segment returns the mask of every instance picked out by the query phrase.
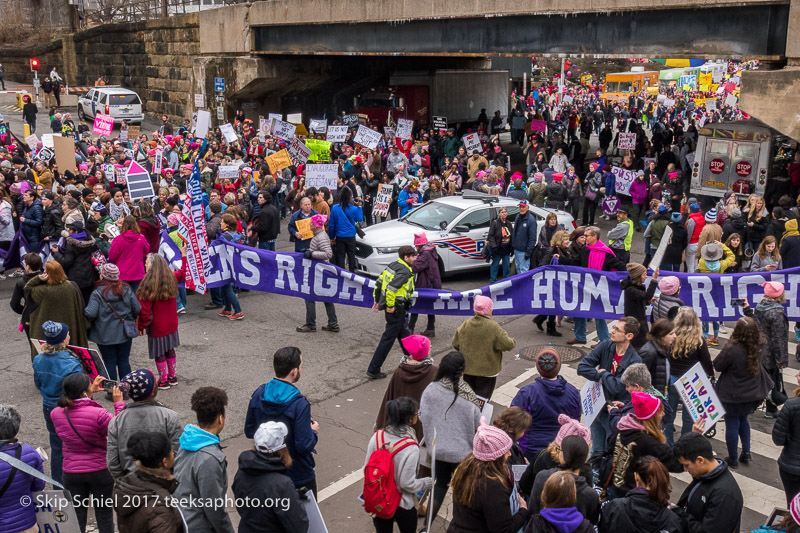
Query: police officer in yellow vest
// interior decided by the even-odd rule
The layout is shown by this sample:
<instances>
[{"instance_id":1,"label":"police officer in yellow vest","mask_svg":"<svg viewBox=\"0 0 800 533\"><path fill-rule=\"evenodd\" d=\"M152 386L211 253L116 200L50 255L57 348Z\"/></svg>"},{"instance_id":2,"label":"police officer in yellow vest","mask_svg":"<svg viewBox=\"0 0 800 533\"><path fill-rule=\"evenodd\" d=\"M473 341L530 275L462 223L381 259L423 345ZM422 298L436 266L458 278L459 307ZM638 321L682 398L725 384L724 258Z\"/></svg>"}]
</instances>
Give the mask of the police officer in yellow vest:
<instances>
[{"instance_id":1,"label":"police officer in yellow vest","mask_svg":"<svg viewBox=\"0 0 800 533\"><path fill-rule=\"evenodd\" d=\"M630 252L633 236L635 229L634 222L629 219L628 207L619 207L616 214L618 221L618 225L608 232L608 239L609 245L618 259L625 263L630 262Z\"/></svg>"},{"instance_id":2,"label":"police officer in yellow vest","mask_svg":"<svg viewBox=\"0 0 800 533\"><path fill-rule=\"evenodd\" d=\"M386 327L375 351L366 374L371 379L385 378L386 374L381 371L381 367L389 353L396 339L404 353L408 354L399 339L408 335L406 320L407 311L411 306L414 289L414 278L411 266L416 259L418 254L415 248L411 246L401 246L398 251L398 260L390 264L381 274L377 280L373 295L375 303L372 308L374 312L385 310Z\"/></svg>"}]
</instances>

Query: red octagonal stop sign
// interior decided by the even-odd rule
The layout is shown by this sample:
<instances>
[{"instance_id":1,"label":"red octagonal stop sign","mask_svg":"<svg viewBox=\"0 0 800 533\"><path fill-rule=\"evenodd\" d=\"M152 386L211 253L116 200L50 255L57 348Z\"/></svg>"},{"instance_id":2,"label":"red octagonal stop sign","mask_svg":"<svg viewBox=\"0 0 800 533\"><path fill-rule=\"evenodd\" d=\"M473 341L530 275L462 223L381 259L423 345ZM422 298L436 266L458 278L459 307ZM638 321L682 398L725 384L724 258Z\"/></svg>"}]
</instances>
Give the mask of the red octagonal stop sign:
<instances>
[{"instance_id":1,"label":"red octagonal stop sign","mask_svg":"<svg viewBox=\"0 0 800 533\"><path fill-rule=\"evenodd\" d=\"M721 174L725 169L725 162L722 160L717 158L710 161L709 166L710 171L714 174Z\"/></svg>"},{"instance_id":2,"label":"red octagonal stop sign","mask_svg":"<svg viewBox=\"0 0 800 533\"><path fill-rule=\"evenodd\" d=\"M752 170L752 166L749 162L745 161L740 161L736 166L736 172L738 176L743 177L749 176Z\"/></svg>"}]
</instances>

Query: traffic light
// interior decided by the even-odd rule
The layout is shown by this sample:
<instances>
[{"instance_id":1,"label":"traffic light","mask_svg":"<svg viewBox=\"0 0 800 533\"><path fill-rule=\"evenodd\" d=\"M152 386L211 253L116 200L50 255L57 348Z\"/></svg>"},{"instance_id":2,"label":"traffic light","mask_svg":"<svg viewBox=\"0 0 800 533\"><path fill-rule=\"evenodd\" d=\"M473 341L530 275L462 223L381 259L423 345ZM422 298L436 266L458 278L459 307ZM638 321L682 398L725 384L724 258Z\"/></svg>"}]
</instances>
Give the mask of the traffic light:
<instances>
[{"instance_id":1,"label":"traffic light","mask_svg":"<svg viewBox=\"0 0 800 533\"><path fill-rule=\"evenodd\" d=\"M31 70L34 71L39 68L40 64L39 60L35 58L31 58L30 61Z\"/></svg>"}]
</instances>

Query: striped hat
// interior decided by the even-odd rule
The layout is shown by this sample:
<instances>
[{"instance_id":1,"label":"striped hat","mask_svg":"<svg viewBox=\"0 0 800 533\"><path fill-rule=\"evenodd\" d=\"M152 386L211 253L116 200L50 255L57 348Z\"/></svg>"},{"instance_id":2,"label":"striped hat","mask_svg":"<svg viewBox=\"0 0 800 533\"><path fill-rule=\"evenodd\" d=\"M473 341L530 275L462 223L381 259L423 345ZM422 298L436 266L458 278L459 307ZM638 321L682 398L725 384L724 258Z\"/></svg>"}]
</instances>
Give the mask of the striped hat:
<instances>
[{"instance_id":1,"label":"striped hat","mask_svg":"<svg viewBox=\"0 0 800 533\"><path fill-rule=\"evenodd\" d=\"M711 208L706 212L704 217L706 222L709 223L716 223L717 217L717 211L715 208Z\"/></svg>"},{"instance_id":2,"label":"striped hat","mask_svg":"<svg viewBox=\"0 0 800 533\"><path fill-rule=\"evenodd\" d=\"M790 513L795 522L800 526L800 493L796 494L790 502Z\"/></svg>"}]
</instances>

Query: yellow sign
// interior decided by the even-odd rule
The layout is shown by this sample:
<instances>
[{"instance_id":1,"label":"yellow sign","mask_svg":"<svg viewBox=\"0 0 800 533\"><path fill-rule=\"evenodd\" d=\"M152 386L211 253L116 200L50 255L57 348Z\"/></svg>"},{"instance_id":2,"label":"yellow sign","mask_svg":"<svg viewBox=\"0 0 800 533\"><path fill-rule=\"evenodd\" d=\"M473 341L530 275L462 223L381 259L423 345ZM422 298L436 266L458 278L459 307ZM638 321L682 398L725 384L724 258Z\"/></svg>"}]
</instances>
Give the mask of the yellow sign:
<instances>
[{"instance_id":1,"label":"yellow sign","mask_svg":"<svg viewBox=\"0 0 800 533\"><path fill-rule=\"evenodd\" d=\"M706 99L702 98L695 98L694 101L697 107L705 105L706 101Z\"/></svg>"},{"instance_id":2,"label":"yellow sign","mask_svg":"<svg viewBox=\"0 0 800 533\"><path fill-rule=\"evenodd\" d=\"M311 228L311 218L301 219L298 218L295 223L298 231L301 235L301 240L307 240L312 238L314 234Z\"/></svg>"},{"instance_id":3,"label":"yellow sign","mask_svg":"<svg viewBox=\"0 0 800 533\"><path fill-rule=\"evenodd\" d=\"M702 92L706 92L709 90L709 86L705 84L699 86L699 90Z\"/></svg>"},{"instance_id":4,"label":"yellow sign","mask_svg":"<svg viewBox=\"0 0 800 533\"><path fill-rule=\"evenodd\" d=\"M726 184L722 182L714 181L705 181L705 185L715 187L720 187L725 188Z\"/></svg>"},{"instance_id":5,"label":"yellow sign","mask_svg":"<svg viewBox=\"0 0 800 533\"><path fill-rule=\"evenodd\" d=\"M295 135L302 135L306 136L308 135L308 131L306 127L303 123L291 123L296 126Z\"/></svg>"},{"instance_id":6,"label":"yellow sign","mask_svg":"<svg viewBox=\"0 0 800 533\"><path fill-rule=\"evenodd\" d=\"M712 74L711 72L703 74L703 73L698 74L698 84L701 85L708 85L712 83Z\"/></svg>"},{"instance_id":7,"label":"yellow sign","mask_svg":"<svg viewBox=\"0 0 800 533\"><path fill-rule=\"evenodd\" d=\"M280 170L287 168L293 164L287 150L283 149L267 157L267 162L271 173L274 174Z\"/></svg>"},{"instance_id":8,"label":"yellow sign","mask_svg":"<svg viewBox=\"0 0 800 533\"><path fill-rule=\"evenodd\" d=\"M691 85L687 84L684 84L683 87L683 91L687 91L687 92L692 90Z\"/></svg>"}]
</instances>

